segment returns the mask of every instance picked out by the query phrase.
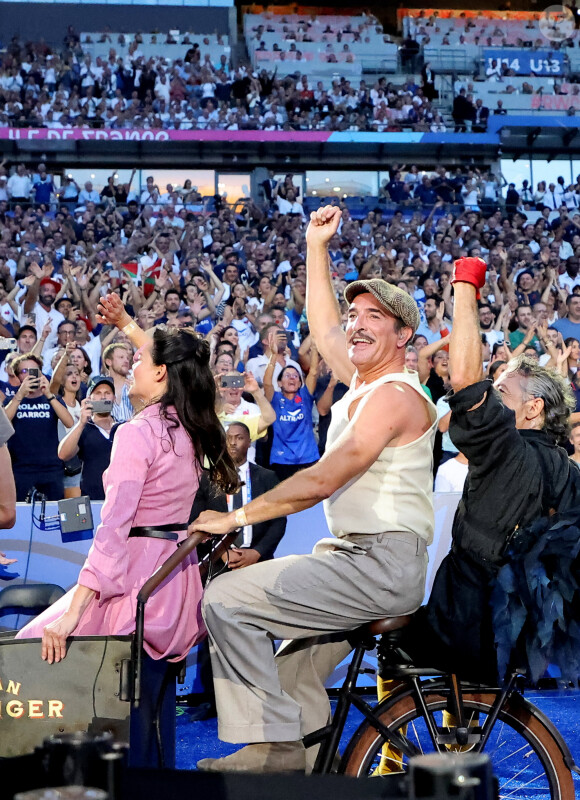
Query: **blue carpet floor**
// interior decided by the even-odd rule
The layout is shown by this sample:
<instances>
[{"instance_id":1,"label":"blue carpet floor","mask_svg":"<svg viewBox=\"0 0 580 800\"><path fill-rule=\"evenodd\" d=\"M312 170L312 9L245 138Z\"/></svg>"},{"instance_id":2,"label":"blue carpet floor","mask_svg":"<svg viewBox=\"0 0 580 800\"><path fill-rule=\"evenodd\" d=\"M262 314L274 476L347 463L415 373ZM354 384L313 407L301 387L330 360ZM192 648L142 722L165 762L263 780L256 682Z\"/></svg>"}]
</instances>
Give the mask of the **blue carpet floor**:
<instances>
[{"instance_id":1,"label":"blue carpet floor","mask_svg":"<svg viewBox=\"0 0 580 800\"><path fill-rule=\"evenodd\" d=\"M235 751L240 746L227 744L217 739L217 720L193 721L189 718L193 710L185 706L177 706L176 765L178 769L188 770L195 769L196 760L209 756L223 756ZM567 743L576 762L580 765L580 693L576 691L532 691L526 692L526 697L546 714L559 730ZM355 709L351 709L342 744L349 739L360 722L361 716ZM528 796L534 800L542 800L542 796L532 792ZM580 798L580 780L578 780L576 796Z\"/></svg>"}]
</instances>

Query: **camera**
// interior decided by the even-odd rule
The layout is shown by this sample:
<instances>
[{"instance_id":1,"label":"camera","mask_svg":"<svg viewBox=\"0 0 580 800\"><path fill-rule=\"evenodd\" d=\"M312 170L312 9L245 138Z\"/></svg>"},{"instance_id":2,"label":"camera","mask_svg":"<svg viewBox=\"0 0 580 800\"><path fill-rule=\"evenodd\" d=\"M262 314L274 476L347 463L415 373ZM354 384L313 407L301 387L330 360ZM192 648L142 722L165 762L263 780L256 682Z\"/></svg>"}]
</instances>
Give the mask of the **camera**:
<instances>
[{"instance_id":1,"label":"camera","mask_svg":"<svg viewBox=\"0 0 580 800\"><path fill-rule=\"evenodd\" d=\"M30 368L28 371L28 376L32 379L38 381L40 376L40 370L37 366L36 368Z\"/></svg>"},{"instance_id":2,"label":"camera","mask_svg":"<svg viewBox=\"0 0 580 800\"><path fill-rule=\"evenodd\" d=\"M112 400L103 399L105 400L96 400L92 401L92 413L104 414L111 413L113 404Z\"/></svg>"},{"instance_id":3,"label":"camera","mask_svg":"<svg viewBox=\"0 0 580 800\"><path fill-rule=\"evenodd\" d=\"M221 388L225 388L236 389L243 388L245 381L242 375L237 376L233 375L226 375L221 377Z\"/></svg>"},{"instance_id":4,"label":"camera","mask_svg":"<svg viewBox=\"0 0 580 800\"><path fill-rule=\"evenodd\" d=\"M15 351L17 350L17 342L15 338L6 338L2 337L0 340L0 350L4 350Z\"/></svg>"}]
</instances>

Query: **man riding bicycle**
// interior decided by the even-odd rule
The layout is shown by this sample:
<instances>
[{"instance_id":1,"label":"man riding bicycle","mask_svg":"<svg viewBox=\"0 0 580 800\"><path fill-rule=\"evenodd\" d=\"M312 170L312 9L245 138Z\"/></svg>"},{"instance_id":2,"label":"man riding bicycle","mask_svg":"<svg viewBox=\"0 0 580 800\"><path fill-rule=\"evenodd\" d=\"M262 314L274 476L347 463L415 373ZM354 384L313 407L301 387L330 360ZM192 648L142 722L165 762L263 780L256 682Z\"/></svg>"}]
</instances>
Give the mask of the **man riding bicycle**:
<instances>
[{"instance_id":1,"label":"man riding bicycle","mask_svg":"<svg viewBox=\"0 0 580 800\"><path fill-rule=\"evenodd\" d=\"M402 615L416 610L423 598L428 545L433 534L432 481L432 446L437 413L420 386L417 374L404 372L405 348L420 320L416 304L407 293L381 280L359 281L348 286L345 294L349 307L346 337L330 278L327 245L339 226L341 211L329 205L312 214L308 233L308 284L307 305L310 328L318 348L336 376L352 388L334 407L327 449L321 460L231 515L204 512L190 528L216 534L308 508L323 499L329 526L336 538L320 541L312 555L289 556L214 579L205 593L204 616L209 631L220 738L235 743L253 743L226 758L203 760L197 767L212 771L305 771L306 757L301 737L327 723L330 708L323 681L351 648L344 632L381 617ZM274 659L271 639L293 639Z\"/></svg>"}]
</instances>

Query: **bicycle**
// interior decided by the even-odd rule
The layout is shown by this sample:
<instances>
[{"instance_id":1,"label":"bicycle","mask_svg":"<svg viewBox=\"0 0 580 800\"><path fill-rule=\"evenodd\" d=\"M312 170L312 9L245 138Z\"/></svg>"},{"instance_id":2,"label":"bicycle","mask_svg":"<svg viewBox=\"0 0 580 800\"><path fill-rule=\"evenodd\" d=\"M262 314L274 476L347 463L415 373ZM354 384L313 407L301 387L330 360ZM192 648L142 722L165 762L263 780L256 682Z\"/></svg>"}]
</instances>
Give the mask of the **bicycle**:
<instances>
[{"instance_id":1,"label":"bicycle","mask_svg":"<svg viewBox=\"0 0 580 800\"><path fill-rule=\"evenodd\" d=\"M479 686L459 681L455 675L413 665L400 648L402 630L411 620L410 616L379 620L359 628L350 638L354 651L344 683L339 692L336 709L329 724L303 738L305 747L321 744L314 767L314 773L335 773L358 777L376 775L381 762L389 761L393 772L405 771L408 758L427 752L485 752L491 759L494 771L499 779L499 797L515 800L536 796L553 800L575 800L573 773L580 774L566 743L553 723L521 694L522 671L514 669L504 687ZM381 702L372 707L355 690L365 652L375 649L377 636L381 637L379 645L380 677L394 681L393 691ZM335 758L351 704L363 714L364 719L350 740L337 767ZM384 744L390 746L386 756L382 753Z\"/></svg>"},{"instance_id":2,"label":"bicycle","mask_svg":"<svg viewBox=\"0 0 580 800\"><path fill-rule=\"evenodd\" d=\"M321 774L332 773L361 777L379 773L385 743L390 746L392 755L387 755L394 772L404 771L409 758L428 752L460 752L487 753L500 783L500 799L527 800L531 796L552 800L575 800L573 773L580 773L562 736L546 715L524 698L519 687L524 671L513 670L504 687L482 686L459 681L457 676L411 664L400 646L403 629L411 622L411 615L377 620L349 633L354 652L330 723L304 737L305 747L320 745L313 771ZM136 707L140 702L145 604L152 593L206 536L197 532L188 538L144 584L138 595L135 636L133 642L133 702ZM380 673L382 678L394 681L390 695L375 706L370 705L355 690L365 651L374 651L378 635ZM365 718L348 743L339 764L335 763L340 741L351 705L359 710ZM221 539L202 565L218 559L229 545L235 533Z\"/></svg>"}]
</instances>

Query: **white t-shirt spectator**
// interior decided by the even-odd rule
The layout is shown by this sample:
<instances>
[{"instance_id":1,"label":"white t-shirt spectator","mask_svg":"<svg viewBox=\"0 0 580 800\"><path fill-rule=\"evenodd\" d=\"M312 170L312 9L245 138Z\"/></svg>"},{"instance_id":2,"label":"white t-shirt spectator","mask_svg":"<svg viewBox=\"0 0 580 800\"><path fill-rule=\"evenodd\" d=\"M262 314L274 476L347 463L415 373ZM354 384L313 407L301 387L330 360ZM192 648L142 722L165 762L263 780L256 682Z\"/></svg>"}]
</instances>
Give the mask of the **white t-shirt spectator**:
<instances>
[{"instance_id":1,"label":"white t-shirt spectator","mask_svg":"<svg viewBox=\"0 0 580 800\"><path fill-rule=\"evenodd\" d=\"M92 375L100 374L101 350L102 352L101 341L98 336L93 336L87 343L81 345L91 360Z\"/></svg>"},{"instance_id":2,"label":"white t-shirt spectator","mask_svg":"<svg viewBox=\"0 0 580 800\"><path fill-rule=\"evenodd\" d=\"M13 310L9 303L5 303L0 306L0 321L4 324L12 324L16 318L14 314Z\"/></svg>"},{"instance_id":3,"label":"white t-shirt spectator","mask_svg":"<svg viewBox=\"0 0 580 800\"><path fill-rule=\"evenodd\" d=\"M263 354L249 359L245 366L247 372L251 372L258 382L262 384L265 371L269 362L269 357ZM277 381L281 371L284 367L277 362L274 368L272 381L275 389L278 385ZM293 366L303 378L303 374L300 365L288 356L285 356L285 366Z\"/></svg>"},{"instance_id":4,"label":"white t-shirt spectator","mask_svg":"<svg viewBox=\"0 0 580 800\"><path fill-rule=\"evenodd\" d=\"M459 452L457 447L453 443L448 432L449 431L442 433L442 449L444 452L457 453ZM449 403L444 398L440 398L437 403L436 406L438 417L438 421L440 420L449 413L450 409Z\"/></svg>"},{"instance_id":5,"label":"white t-shirt spectator","mask_svg":"<svg viewBox=\"0 0 580 800\"><path fill-rule=\"evenodd\" d=\"M454 458L447 461L439 467L435 481L435 492L463 492L463 488L468 471L468 464L462 464Z\"/></svg>"},{"instance_id":6,"label":"white t-shirt spectator","mask_svg":"<svg viewBox=\"0 0 580 800\"><path fill-rule=\"evenodd\" d=\"M32 188L32 182L28 175L21 176L16 173L9 178L7 185L7 190L10 197L23 198L29 198Z\"/></svg>"},{"instance_id":7,"label":"white t-shirt spectator","mask_svg":"<svg viewBox=\"0 0 580 800\"><path fill-rule=\"evenodd\" d=\"M82 189L79 194L78 199L79 205L86 205L87 202L92 202L96 204L100 204L100 198L99 193L95 190L87 191L86 189Z\"/></svg>"},{"instance_id":8,"label":"white t-shirt spectator","mask_svg":"<svg viewBox=\"0 0 580 800\"><path fill-rule=\"evenodd\" d=\"M212 98L215 96L215 92L216 84L212 82L207 82L201 85L202 93L202 98Z\"/></svg>"},{"instance_id":9,"label":"white t-shirt spectator","mask_svg":"<svg viewBox=\"0 0 580 800\"><path fill-rule=\"evenodd\" d=\"M504 335L503 332L491 329L493 330L481 331L481 332L486 338L487 343L488 343L492 349L494 345L498 343L503 343L504 339Z\"/></svg>"},{"instance_id":10,"label":"white t-shirt spectator","mask_svg":"<svg viewBox=\"0 0 580 800\"><path fill-rule=\"evenodd\" d=\"M297 201L291 202L285 199L286 198L278 197L277 202L278 208L281 214L299 214L303 217L305 216L303 208L301 204Z\"/></svg>"},{"instance_id":11,"label":"white t-shirt spectator","mask_svg":"<svg viewBox=\"0 0 580 800\"><path fill-rule=\"evenodd\" d=\"M486 69L486 76L487 80L493 82L501 80L502 76L501 69L501 65L498 60L495 66L491 65Z\"/></svg>"},{"instance_id":12,"label":"white t-shirt spectator","mask_svg":"<svg viewBox=\"0 0 580 800\"><path fill-rule=\"evenodd\" d=\"M565 272L559 276L558 280L561 287L567 289L571 294L574 287L580 285L580 274L573 278Z\"/></svg>"},{"instance_id":13,"label":"white t-shirt spectator","mask_svg":"<svg viewBox=\"0 0 580 800\"><path fill-rule=\"evenodd\" d=\"M57 329L59 324L65 319L63 315L52 306L47 312L38 301L32 309L36 316L36 328L39 338L45 325L49 318L52 320L52 330L43 347L43 354L52 348L56 347L57 343ZM22 306L20 314L21 318L19 323L25 324L27 314L24 313L24 306Z\"/></svg>"},{"instance_id":14,"label":"white t-shirt spectator","mask_svg":"<svg viewBox=\"0 0 580 800\"><path fill-rule=\"evenodd\" d=\"M258 341L259 335L254 329L250 321L245 316L241 319L234 318L229 324L238 331L240 352L242 353Z\"/></svg>"},{"instance_id":15,"label":"white t-shirt spectator","mask_svg":"<svg viewBox=\"0 0 580 800\"><path fill-rule=\"evenodd\" d=\"M464 203L466 207L470 207L477 206L479 202L479 194L477 188L473 187L463 187L461 190L461 195L462 193Z\"/></svg>"}]
</instances>

